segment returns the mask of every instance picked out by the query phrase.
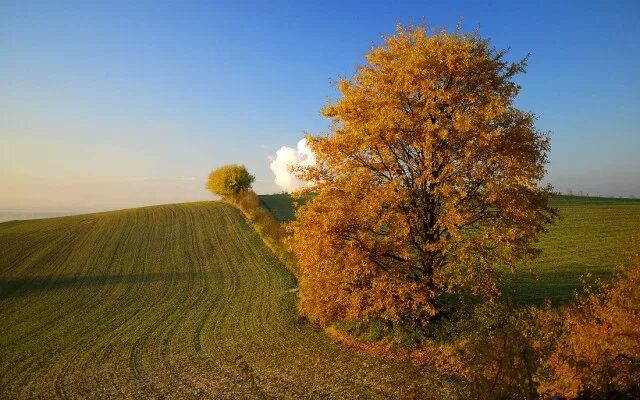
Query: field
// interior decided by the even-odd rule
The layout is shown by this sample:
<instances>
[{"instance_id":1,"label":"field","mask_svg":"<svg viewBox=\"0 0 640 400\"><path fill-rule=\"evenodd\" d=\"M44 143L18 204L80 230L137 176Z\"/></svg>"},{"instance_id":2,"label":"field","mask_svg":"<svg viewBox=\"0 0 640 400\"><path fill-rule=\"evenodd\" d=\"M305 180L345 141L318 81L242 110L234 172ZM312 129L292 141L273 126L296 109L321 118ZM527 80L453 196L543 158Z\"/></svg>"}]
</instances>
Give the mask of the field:
<instances>
[{"instance_id":1,"label":"field","mask_svg":"<svg viewBox=\"0 0 640 400\"><path fill-rule=\"evenodd\" d=\"M521 266L517 274L518 284L511 286L511 290L504 289L520 302L539 303L548 298L557 303L573 298L573 290L581 287L581 275L589 273L595 278L609 278L615 267L628 260L628 252L632 250L632 241L634 237L640 237L640 200L626 199L614 199L558 196L553 199L552 204L560 212L560 220L549 227L548 232L543 235L538 246L543 251L538 259Z\"/></svg>"},{"instance_id":2,"label":"field","mask_svg":"<svg viewBox=\"0 0 640 400\"><path fill-rule=\"evenodd\" d=\"M518 267L515 274L505 272L502 277L504 282L502 288L505 294L517 302L539 304L548 298L556 304L572 298L574 289L580 288L581 284L580 276L589 272L595 277L608 278L615 267L626 260L626 254L631 248L631 238L640 235L640 200L596 198L567 196L554 196L550 204L559 211L560 219L554 223L542 237L538 246L543 252L535 261L525 263ZM281 222L293 218L293 210L288 195L261 195L261 200Z\"/></svg>"},{"instance_id":3,"label":"field","mask_svg":"<svg viewBox=\"0 0 640 400\"><path fill-rule=\"evenodd\" d=\"M308 197L303 197L293 201L289 194L275 194L271 195L259 195L261 206L270 211L277 221L282 222L290 221L295 218L295 207L304 203Z\"/></svg>"},{"instance_id":4,"label":"field","mask_svg":"<svg viewBox=\"0 0 640 400\"><path fill-rule=\"evenodd\" d=\"M406 395L410 389L404 381L423 382L420 373L407 363L393 363L345 349L298 318L295 312L294 278L264 249L260 240L235 208L221 203L207 202L152 207L50 219L0 223L0 399L11 398L390 398Z\"/></svg>"},{"instance_id":5,"label":"field","mask_svg":"<svg viewBox=\"0 0 640 400\"><path fill-rule=\"evenodd\" d=\"M335 343L295 314L295 279L270 254L237 210L219 202L205 202L162 206L39 220L0 223L0 398L334 398L393 398L427 390L407 383L429 382L431 377L409 365L359 353ZM567 197L553 198L562 217L539 242L544 254L536 261L522 266L514 276L521 282L504 283L505 292L522 302L535 303L549 297L558 302L569 299L583 272L608 277L615 265L624 260L632 236L640 231L640 201ZM281 220L293 216L289 199L283 195L261 197Z\"/></svg>"},{"instance_id":6,"label":"field","mask_svg":"<svg viewBox=\"0 0 640 400\"><path fill-rule=\"evenodd\" d=\"M295 211L293 206L291 197L287 194L275 194L271 195L260 195L261 206L270 211L277 221L284 222L294 219L295 215Z\"/></svg>"}]
</instances>

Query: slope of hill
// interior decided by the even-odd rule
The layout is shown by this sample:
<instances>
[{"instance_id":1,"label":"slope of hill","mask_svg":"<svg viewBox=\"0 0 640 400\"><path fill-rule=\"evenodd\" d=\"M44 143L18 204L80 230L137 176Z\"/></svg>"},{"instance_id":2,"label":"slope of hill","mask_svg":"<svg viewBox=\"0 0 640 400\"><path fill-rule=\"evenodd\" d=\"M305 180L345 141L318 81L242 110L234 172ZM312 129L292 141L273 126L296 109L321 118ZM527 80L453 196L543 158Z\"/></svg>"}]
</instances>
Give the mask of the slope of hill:
<instances>
[{"instance_id":1,"label":"slope of hill","mask_svg":"<svg viewBox=\"0 0 640 400\"><path fill-rule=\"evenodd\" d=\"M313 195L306 195L294 201L290 195L285 193L280 194L259 195L261 205L272 213L277 221L282 222L293 220L295 217L295 207L303 204Z\"/></svg>"},{"instance_id":2,"label":"slope of hill","mask_svg":"<svg viewBox=\"0 0 640 400\"><path fill-rule=\"evenodd\" d=\"M403 396L410 388L405 380L426 381L412 366L367 356L343 348L298 318L295 312L294 278L264 249L259 238L236 209L224 204L209 202L161 206L41 220L0 223L0 398L282 398L385 398Z\"/></svg>"},{"instance_id":3,"label":"slope of hill","mask_svg":"<svg viewBox=\"0 0 640 400\"><path fill-rule=\"evenodd\" d=\"M572 298L574 289L580 288L581 284L580 277L587 272L596 277L608 278L616 266L625 261L633 237L640 235L640 200L630 199L597 198L568 196L554 196L551 201L552 206L558 209L561 218L549 228L547 233L543 235L539 244L542 254L538 259L520 266L516 274L504 273L503 291L517 301L524 303L541 303L547 298L556 303ZM259 196L263 204L272 211L278 220L285 221L292 219L294 214L292 203L289 196L285 194Z\"/></svg>"},{"instance_id":4,"label":"slope of hill","mask_svg":"<svg viewBox=\"0 0 640 400\"><path fill-rule=\"evenodd\" d=\"M272 194L270 195L259 195L261 205L271 212L277 221L282 222L293 220L295 216L295 212L292 200L289 194Z\"/></svg>"}]
</instances>

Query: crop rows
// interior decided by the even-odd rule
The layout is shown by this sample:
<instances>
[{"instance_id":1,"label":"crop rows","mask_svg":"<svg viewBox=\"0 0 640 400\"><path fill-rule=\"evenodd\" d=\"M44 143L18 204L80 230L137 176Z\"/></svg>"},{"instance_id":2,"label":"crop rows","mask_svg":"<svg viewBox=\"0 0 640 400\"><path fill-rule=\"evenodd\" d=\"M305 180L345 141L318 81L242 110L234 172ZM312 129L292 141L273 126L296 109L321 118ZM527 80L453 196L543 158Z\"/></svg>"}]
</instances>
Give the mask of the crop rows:
<instances>
[{"instance_id":1,"label":"crop rows","mask_svg":"<svg viewBox=\"0 0 640 400\"><path fill-rule=\"evenodd\" d=\"M220 203L208 202L152 207L88 215L0 224L0 398L348 398L389 398L407 395L406 379L426 383L428 378L409 364L387 361L343 348L304 322L295 314L294 278L264 249L259 238L235 209Z\"/></svg>"}]
</instances>

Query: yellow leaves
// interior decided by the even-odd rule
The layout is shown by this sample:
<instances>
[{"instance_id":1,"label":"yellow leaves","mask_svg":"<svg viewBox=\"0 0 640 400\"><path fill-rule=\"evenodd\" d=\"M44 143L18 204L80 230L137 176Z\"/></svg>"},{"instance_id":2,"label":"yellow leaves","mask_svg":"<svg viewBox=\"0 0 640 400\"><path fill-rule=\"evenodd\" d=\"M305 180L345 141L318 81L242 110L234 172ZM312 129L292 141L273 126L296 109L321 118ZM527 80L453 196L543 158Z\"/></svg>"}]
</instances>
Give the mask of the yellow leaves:
<instances>
[{"instance_id":1,"label":"yellow leaves","mask_svg":"<svg viewBox=\"0 0 640 400\"><path fill-rule=\"evenodd\" d=\"M211 172L208 178L207 187L213 194L223 196L235 195L242 191L250 188L256 177L252 176L243 165L225 165Z\"/></svg>"},{"instance_id":2,"label":"yellow leaves","mask_svg":"<svg viewBox=\"0 0 640 400\"><path fill-rule=\"evenodd\" d=\"M446 291L462 290L489 296L496 292L491 279L491 263L525 253L551 212L546 205L546 191L537 187L544 168L547 141L533 127L533 116L513 108L514 85L511 79L513 66L477 35L400 27L396 35L385 38L384 45L366 54L367 64L359 68L352 80L341 79L337 84L341 98L325 107L322 114L333 121L331 135L308 139L318 161L317 167L304 172L306 178L313 178L315 197L297 212L297 220L290 225L291 245L301 269L301 309L311 318L324 323L367 316L428 322L436 312L435 299Z\"/></svg>"},{"instance_id":3,"label":"yellow leaves","mask_svg":"<svg viewBox=\"0 0 640 400\"><path fill-rule=\"evenodd\" d=\"M619 272L612 284L600 283L598 290L587 289L585 295L578 299L578 304L566 307L556 317L560 329L556 328L557 336L550 339L556 342L554 350L546 360L546 365L552 373L542 381L539 390L540 394L558 394L573 397L584 391L590 391L595 395L600 392L605 396L610 389L626 389L640 381L640 292L640 263L638 257L639 251L632 259L632 266ZM554 318L552 311L548 311L546 315Z\"/></svg>"}]
</instances>

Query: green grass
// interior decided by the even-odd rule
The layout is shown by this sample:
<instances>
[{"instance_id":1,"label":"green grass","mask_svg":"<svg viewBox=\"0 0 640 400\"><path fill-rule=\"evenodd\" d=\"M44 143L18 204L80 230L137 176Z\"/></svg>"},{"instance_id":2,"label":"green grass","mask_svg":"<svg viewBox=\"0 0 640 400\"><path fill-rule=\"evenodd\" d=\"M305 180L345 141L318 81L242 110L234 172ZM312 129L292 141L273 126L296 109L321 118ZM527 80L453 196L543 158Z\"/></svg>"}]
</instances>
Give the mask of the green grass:
<instances>
[{"instance_id":1,"label":"green grass","mask_svg":"<svg viewBox=\"0 0 640 400\"><path fill-rule=\"evenodd\" d=\"M628 252L632 250L632 239L640 235L640 200L628 199L594 198L567 196L555 196L550 204L559 210L560 220L548 227L548 232L543 235L538 246L543 251L539 258L520 267L520 272L516 274L517 285L507 285L505 291L519 302L532 303L541 303L546 297L556 304L573 298L573 291L582 287L581 276L590 272L594 278L609 278L616 267L628 260Z\"/></svg>"},{"instance_id":2,"label":"green grass","mask_svg":"<svg viewBox=\"0 0 640 400\"><path fill-rule=\"evenodd\" d=\"M300 319L295 312L294 277L271 256L237 210L223 203L207 202L150 207L103 213L29 221L0 223L0 398L393 398L408 395L407 378L416 383L429 381L407 363L393 363L345 349Z\"/></svg>"},{"instance_id":3,"label":"green grass","mask_svg":"<svg viewBox=\"0 0 640 400\"><path fill-rule=\"evenodd\" d=\"M505 283L501 286L505 295L520 303L540 304L548 297L555 305L573 298L573 291L581 287L581 276L589 272L595 277L608 278L616 266L626 261L626 254L630 249L632 237L640 235L640 200L628 199L594 198L569 196L556 196L552 198L551 205L558 209L561 219L549 227L548 232L543 235L538 246L543 252L536 261L525 263L519 267L516 274L504 274ZM277 195L261 196L262 201L283 221L293 219L294 211L288 195Z\"/></svg>"},{"instance_id":4,"label":"green grass","mask_svg":"<svg viewBox=\"0 0 640 400\"><path fill-rule=\"evenodd\" d=\"M271 194L269 195L259 195L261 205L271 212L277 221L281 222L292 221L295 217L295 207L300 204L304 204L307 197L303 197L294 202L289 194Z\"/></svg>"}]
</instances>

